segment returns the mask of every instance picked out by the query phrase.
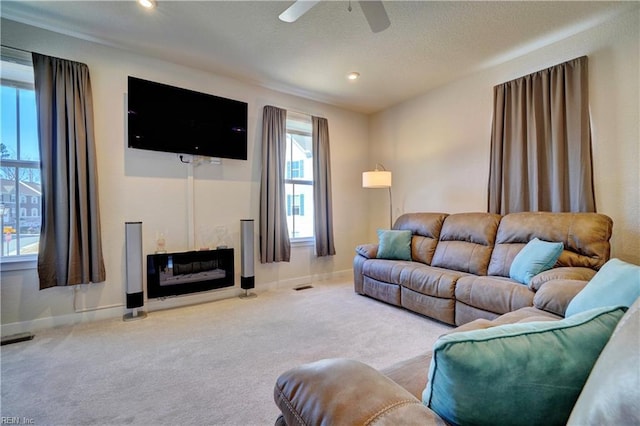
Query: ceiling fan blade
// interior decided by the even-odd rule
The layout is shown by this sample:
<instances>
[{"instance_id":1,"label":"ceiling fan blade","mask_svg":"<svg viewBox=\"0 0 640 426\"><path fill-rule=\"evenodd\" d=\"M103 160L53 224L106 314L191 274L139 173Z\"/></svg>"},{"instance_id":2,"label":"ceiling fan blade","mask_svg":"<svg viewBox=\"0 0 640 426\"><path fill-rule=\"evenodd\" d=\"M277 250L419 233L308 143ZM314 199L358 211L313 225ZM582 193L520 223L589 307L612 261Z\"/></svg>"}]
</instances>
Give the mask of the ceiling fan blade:
<instances>
[{"instance_id":1,"label":"ceiling fan blade","mask_svg":"<svg viewBox=\"0 0 640 426\"><path fill-rule=\"evenodd\" d=\"M296 0L292 5L279 15L279 19L285 22L291 23L297 20L319 2L321 0Z\"/></svg>"},{"instance_id":2,"label":"ceiling fan blade","mask_svg":"<svg viewBox=\"0 0 640 426\"><path fill-rule=\"evenodd\" d=\"M390 21L383 4L381 0L360 0L359 3L373 33L377 33L387 29L390 25Z\"/></svg>"}]
</instances>

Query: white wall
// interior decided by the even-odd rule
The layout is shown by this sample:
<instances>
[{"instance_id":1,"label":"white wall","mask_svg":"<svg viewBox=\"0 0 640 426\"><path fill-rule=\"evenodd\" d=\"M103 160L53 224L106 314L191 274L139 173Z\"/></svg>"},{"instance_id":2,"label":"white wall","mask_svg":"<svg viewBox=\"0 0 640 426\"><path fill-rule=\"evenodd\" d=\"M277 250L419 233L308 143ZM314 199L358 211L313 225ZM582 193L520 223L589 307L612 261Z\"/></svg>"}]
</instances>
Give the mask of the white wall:
<instances>
[{"instance_id":1,"label":"white wall","mask_svg":"<svg viewBox=\"0 0 640 426\"><path fill-rule=\"evenodd\" d=\"M124 221L143 221L143 252L147 254L155 251L155 236L158 231L166 232L168 251L192 250L201 230L212 231L218 226L227 226L236 254L236 288L149 304L150 309L160 309L177 304L192 303L239 294L240 254L240 219L254 218L258 236L262 110L264 105L269 104L328 118L331 143L335 239L337 256L323 258L315 257L313 247L293 247L291 262L265 265L256 264L256 291L274 285L290 286L350 272L354 246L366 239L366 226L360 219L366 216L366 193L360 186L360 172L367 167L363 157L368 141L368 118L363 115L305 99L276 92L220 76L39 29L3 19L1 28L3 45L86 63L90 69L93 93L103 244L107 281L102 283L39 291L36 270L2 271L2 334L77 321L122 315L125 291ZM175 154L126 149L125 132L125 96L129 75L248 102L248 161L222 159L222 165L204 164L193 168L181 163ZM258 242L256 237L255 253L258 260ZM191 210L190 194L195 202Z\"/></svg>"},{"instance_id":2,"label":"white wall","mask_svg":"<svg viewBox=\"0 0 640 426\"><path fill-rule=\"evenodd\" d=\"M589 85L592 119L593 151L597 210L613 218L612 256L640 264L640 109L639 105L640 95L640 11L632 13L500 65L472 74L466 78L427 93L370 117L370 128L372 161L380 161L393 172L394 216L411 211L442 211L447 212L486 211L489 166L493 87L498 84L583 55L589 56ZM369 236L373 236L375 227L387 220L388 213L381 209L371 218ZM377 194L369 200L375 213L374 205L388 206L384 194Z\"/></svg>"}]
</instances>

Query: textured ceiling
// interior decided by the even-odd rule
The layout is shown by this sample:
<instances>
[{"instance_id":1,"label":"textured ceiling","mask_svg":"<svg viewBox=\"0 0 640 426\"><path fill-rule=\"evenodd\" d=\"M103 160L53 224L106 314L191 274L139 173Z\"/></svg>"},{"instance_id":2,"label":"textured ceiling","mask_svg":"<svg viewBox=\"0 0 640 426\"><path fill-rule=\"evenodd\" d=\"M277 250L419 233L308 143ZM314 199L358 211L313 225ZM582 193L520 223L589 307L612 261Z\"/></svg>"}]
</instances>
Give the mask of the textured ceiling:
<instances>
[{"instance_id":1,"label":"textured ceiling","mask_svg":"<svg viewBox=\"0 0 640 426\"><path fill-rule=\"evenodd\" d=\"M640 7L640 2L557 2L482 2L384 1L392 27L377 34L372 33L357 2L353 1L353 12L348 12L348 1L321 1L294 24L281 22L278 17L293 1L158 1L154 11L143 10L135 1L4 1L0 2L2 17L193 67L365 113L376 112L467 74L516 57L596 25L614 16ZM361 78L355 82L348 81L345 75L351 71L361 72Z\"/></svg>"}]
</instances>

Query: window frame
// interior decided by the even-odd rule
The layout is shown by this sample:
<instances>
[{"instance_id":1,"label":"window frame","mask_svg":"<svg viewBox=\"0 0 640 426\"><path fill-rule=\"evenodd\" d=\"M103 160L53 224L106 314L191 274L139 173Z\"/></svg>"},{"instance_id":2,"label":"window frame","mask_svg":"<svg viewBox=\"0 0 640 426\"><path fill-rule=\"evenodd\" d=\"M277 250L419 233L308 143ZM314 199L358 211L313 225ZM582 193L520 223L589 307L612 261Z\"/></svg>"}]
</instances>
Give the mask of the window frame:
<instances>
[{"instance_id":1,"label":"window frame","mask_svg":"<svg viewBox=\"0 0 640 426\"><path fill-rule=\"evenodd\" d=\"M292 192L286 192L286 213L289 217L288 197L291 197L291 212L293 213L296 199L300 200L300 196L304 196L304 194L295 192L296 186L311 186L313 189L313 178L309 179L304 179L299 176L304 172L304 160L295 160L287 158L285 161L285 177L284 181L285 187L292 184ZM299 113L294 113L287 111L286 141L287 147L293 142L292 136L294 135L312 138L311 116ZM315 230L313 227L311 236L295 237L295 217L301 215L292 215L292 219L294 226L294 230L288 230L290 242L294 245L312 245L315 241ZM305 131L293 128L288 125L290 121L309 124L309 130ZM285 150L293 154L293 149L285 149ZM304 212L306 209L300 206L296 206ZM294 169L297 177L293 177ZM313 197L311 197L311 202L313 202ZM296 167L293 166L295 161Z\"/></svg>"},{"instance_id":2,"label":"window frame","mask_svg":"<svg viewBox=\"0 0 640 426\"><path fill-rule=\"evenodd\" d=\"M18 125L16 147L16 159L0 159L1 166L15 169L13 181L15 188L15 193L10 195L9 202L14 204L5 207L9 209L9 214L16 218L16 244L19 248L20 240L20 221L34 217L30 214L36 206L40 213L39 216L42 221L42 204L41 200L36 203L29 204L29 200L33 200L34 196L21 194L22 185L20 178L20 170L33 169L41 173L40 160L22 160L20 154L21 148L20 139L20 104L16 103L16 125ZM37 253L13 255L5 255L3 251L0 255L0 263L3 271L33 269L37 268ZM31 55L27 52L23 52L3 46L0 56L0 62L11 62L32 68ZM0 78L0 85L21 90L35 91L34 82L28 82L4 78ZM4 250L5 237L3 228L0 233L3 242L0 246ZM20 98L20 93L16 92L17 103ZM2 213L4 227L4 210ZM5 208L3 199L3 208Z\"/></svg>"}]
</instances>

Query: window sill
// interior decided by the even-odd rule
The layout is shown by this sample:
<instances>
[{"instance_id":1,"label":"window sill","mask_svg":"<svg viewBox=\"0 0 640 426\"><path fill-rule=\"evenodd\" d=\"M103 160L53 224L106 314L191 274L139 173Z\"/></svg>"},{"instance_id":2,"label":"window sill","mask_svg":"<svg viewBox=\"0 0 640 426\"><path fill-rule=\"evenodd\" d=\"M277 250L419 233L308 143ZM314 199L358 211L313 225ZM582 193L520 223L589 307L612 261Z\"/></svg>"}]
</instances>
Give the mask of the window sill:
<instances>
[{"instance_id":1,"label":"window sill","mask_svg":"<svg viewBox=\"0 0 640 426\"><path fill-rule=\"evenodd\" d=\"M7 271L28 270L37 268L37 255L28 255L12 257L6 257L4 256L0 258L0 268L2 272Z\"/></svg>"},{"instance_id":2,"label":"window sill","mask_svg":"<svg viewBox=\"0 0 640 426\"><path fill-rule=\"evenodd\" d=\"M314 246L315 242L315 238L313 237L309 237L305 238L299 238L291 239L290 242L292 247L301 247Z\"/></svg>"}]
</instances>

